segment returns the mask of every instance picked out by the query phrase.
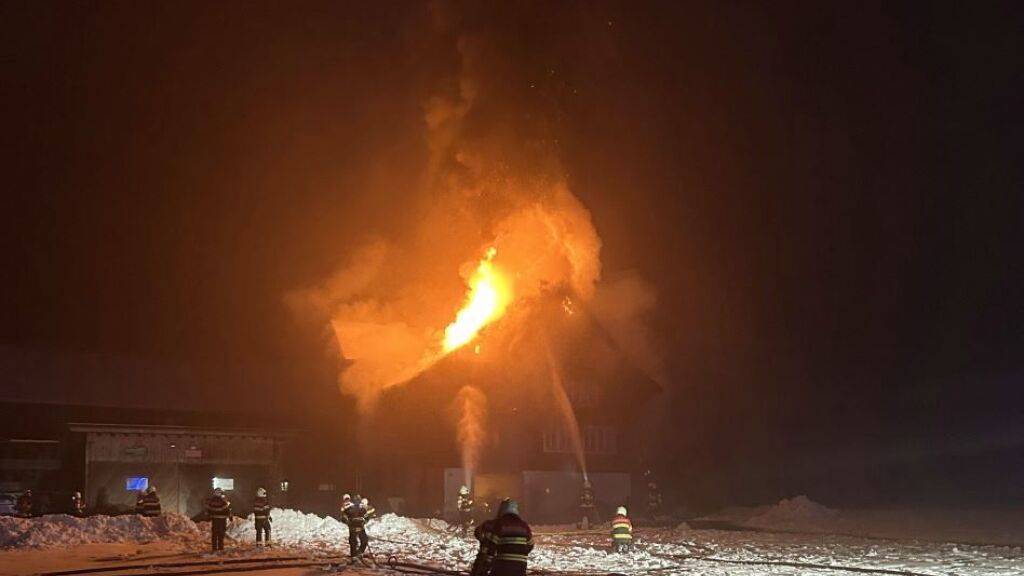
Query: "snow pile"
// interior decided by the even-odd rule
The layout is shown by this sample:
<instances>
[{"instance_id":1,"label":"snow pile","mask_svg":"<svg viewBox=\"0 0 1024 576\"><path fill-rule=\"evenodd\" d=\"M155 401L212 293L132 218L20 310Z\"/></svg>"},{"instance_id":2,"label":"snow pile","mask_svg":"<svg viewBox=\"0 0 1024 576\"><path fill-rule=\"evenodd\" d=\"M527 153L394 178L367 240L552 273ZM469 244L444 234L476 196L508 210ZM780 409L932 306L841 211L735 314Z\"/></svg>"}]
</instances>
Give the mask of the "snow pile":
<instances>
[{"instance_id":1,"label":"snow pile","mask_svg":"<svg viewBox=\"0 0 1024 576\"><path fill-rule=\"evenodd\" d=\"M195 523L183 515L170 513L154 518L147 518L136 515L77 517L66 515L50 515L34 518L0 517L0 548L68 546L91 543L110 543L147 542L157 540L191 541L199 538L201 534Z\"/></svg>"},{"instance_id":2,"label":"snow pile","mask_svg":"<svg viewBox=\"0 0 1024 576\"><path fill-rule=\"evenodd\" d=\"M274 508L271 512L272 523L271 530L272 540L278 544L329 547L347 546L349 531L345 524L329 516L323 517L294 510ZM427 521L415 520L391 514L386 514L379 518L370 520L367 525L367 531L372 539L397 539L410 544L437 543L438 538L450 530L448 524L440 520ZM228 536L237 540L256 540L254 517L251 513L245 521L235 521L228 529Z\"/></svg>"},{"instance_id":3,"label":"snow pile","mask_svg":"<svg viewBox=\"0 0 1024 576\"><path fill-rule=\"evenodd\" d=\"M312 514L305 514L297 510L273 508L271 512L272 523L271 530L271 538L275 543L288 545L325 544L338 544L348 539L348 528L342 523L330 517L323 518ZM245 522L234 521L228 528L227 535L235 540L255 541L256 535L253 515L250 514Z\"/></svg>"},{"instance_id":4,"label":"snow pile","mask_svg":"<svg viewBox=\"0 0 1024 576\"><path fill-rule=\"evenodd\" d=\"M744 524L751 527L762 528L782 528L808 530L833 526L838 516L837 511L814 502L803 494L794 498L781 500L778 504L757 515L746 520Z\"/></svg>"}]
</instances>

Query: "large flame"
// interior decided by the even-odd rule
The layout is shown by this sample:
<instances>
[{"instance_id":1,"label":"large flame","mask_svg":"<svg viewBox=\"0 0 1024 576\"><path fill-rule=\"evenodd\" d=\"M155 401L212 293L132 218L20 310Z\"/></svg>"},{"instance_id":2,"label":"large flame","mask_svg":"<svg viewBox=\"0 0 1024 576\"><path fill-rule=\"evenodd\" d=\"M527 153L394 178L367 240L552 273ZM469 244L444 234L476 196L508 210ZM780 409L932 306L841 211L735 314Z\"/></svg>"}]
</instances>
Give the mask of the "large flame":
<instances>
[{"instance_id":1,"label":"large flame","mask_svg":"<svg viewBox=\"0 0 1024 576\"><path fill-rule=\"evenodd\" d=\"M485 257L481 260L469 282L469 291L466 304L458 312L454 321L445 328L443 347L445 352L450 352L473 340L482 328L502 315L512 298L512 290L510 284L494 266L493 259L497 252L492 246L487 252Z\"/></svg>"}]
</instances>

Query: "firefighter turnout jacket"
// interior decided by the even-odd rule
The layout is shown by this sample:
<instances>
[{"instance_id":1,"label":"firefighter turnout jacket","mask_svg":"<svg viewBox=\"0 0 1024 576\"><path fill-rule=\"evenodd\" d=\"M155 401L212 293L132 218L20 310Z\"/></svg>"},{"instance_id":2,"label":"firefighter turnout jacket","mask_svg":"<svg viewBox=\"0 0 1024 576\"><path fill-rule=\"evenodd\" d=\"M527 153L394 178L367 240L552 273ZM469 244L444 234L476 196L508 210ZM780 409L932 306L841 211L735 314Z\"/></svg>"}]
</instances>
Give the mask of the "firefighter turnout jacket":
<instances>
[{"instance_id":1,"label":"firefighter turnout jacket","mask_svg":"<svg viewBox=\"0 0 1024 576\"><path fill-rule=\"evenodd\" d=\"M491 572L492 576L522 576L526 574L528 555L533 550L532 531L528 524L517 514L507 513L492 521L490 538L494 548L494 560Z\"/></svg>"},{"instance_id":2,"label":"firefighter turnout jacket","mask_svg":"<svg viewBox=\"0 0 1024 576\"><path fill-rule=\"evenodd\" d=\"M270 518L271 506L267 497L261 497L257 496L253 502L253 512L255 520L265 520Z\"/></svg>"},{"instance_id":3,"label":"firefighter turnout jacket","mask_svg":"<svg viewBox=\"0 0 1024 576\"><path fill-rule=\"evenodd\" d=\"M633 527L629 518L625 515L617 514L612 521L612 529L611 533L614 543L618 544L625 543L631 543L633 538Z\"/></svg>"},{"instance_id":4,"label":"firefighter turnout jacket","mask_svg":"<svg viewBox=\"0 0 1024 576\"><path fill-rule=\"evenodd\" d=\"M365 530L366 521L375 514L375 510L372 506L364 509L361 504L353 504L343 510L343 522L348 525L351 532L360 532Z\"/></svg>"},{"instance_id":5,"label":"firefighter turnout jacket","mask_svg":"<svg viewBox=\"0 0 1024 576\"><path fill-rule=\"evenodd\" d=\"M146 517L156 517L160 516L162 511L161 504L159 497L155 492L145 493L141 501L137 502L137 511ZM141 505L141 510L138 509Z\"/></svg>"},{"instance_id":6,"label":"firefighter turnout jacket","mask_svg":"<svg viewBox=\"0 0 1024 576\"><path fill-rule=\"evenodd\" d=\"M211 519L228 519L231 515L231 504L223 495L214 495L207 499L205 506L208 514Z\"/></svg>"}]
</instances>

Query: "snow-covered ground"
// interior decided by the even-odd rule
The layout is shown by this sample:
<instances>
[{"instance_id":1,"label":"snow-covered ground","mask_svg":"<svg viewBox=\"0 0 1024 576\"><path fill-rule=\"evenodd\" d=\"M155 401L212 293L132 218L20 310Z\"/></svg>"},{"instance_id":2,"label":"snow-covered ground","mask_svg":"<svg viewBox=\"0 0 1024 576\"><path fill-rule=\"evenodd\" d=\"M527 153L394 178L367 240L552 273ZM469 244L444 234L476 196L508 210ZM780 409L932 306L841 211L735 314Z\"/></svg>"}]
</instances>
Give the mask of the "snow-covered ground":
<instances>
[{"instance_id":1,"label":"snow-covered ground","mask_svg":"<svg viewBox=\"0 0 1024 576\"><path fill-rule=\"evenodd\" d=\"M698 530L682 525L675 528L650 528L637 530L637 551L629 555L610 554L608 537L603 530L577 532L565 527L535 527L537 545L530 557L531 567L548 571L601 574L697 574L713 576L852 574L860 570L876 570L935 576L1007 576L1024 574L1024 548L1011 545L981 545L920 539L908 532L895 539L820 533L803 529L836 522L844 513L826 509L806 499L797 499L774 506L733 515L732 520L761 528L779 528L786 531L744 531ZM144 555L148 547L172 542L186 558L206 558L208 523L195 524L181 516L154 520L131 517L79 519L55 516L32 520L0 519L0 545L10 551L0 553L0 574L5 565L30 566L33 558L53 556L56 547L92 542L152 542L134 546L136 556ZM391 555L403 561L465 571L476 555L477 542L453 533L447 524L438 520L409 519L388 514L368 524L372 553L382 563ZM268 552L306 557L347 556L347 528L338 521L296 511L275 509L272 513L275 548ZM236 520L229 529L228 551L218 557L242 558L269 553L255 547L252 519ZM309 568L281 573L312 574Z\"/></svg>"},{"instance_id":2,"label":"snow-covered ground","mask_svg":"<svg viewBox=\"0 0 1024 576\"><path fill-rule=\"evenodd\" d=\"M731 508L705 518L761 530L800 532L819 534L835 534L892 539L911 538L930 541L1017 546L1024 546L1024 510L960 510L938 509L888 510L834 510L816 503L804 496L798 496L770 506Z\"/></svg>"}]
</instances>

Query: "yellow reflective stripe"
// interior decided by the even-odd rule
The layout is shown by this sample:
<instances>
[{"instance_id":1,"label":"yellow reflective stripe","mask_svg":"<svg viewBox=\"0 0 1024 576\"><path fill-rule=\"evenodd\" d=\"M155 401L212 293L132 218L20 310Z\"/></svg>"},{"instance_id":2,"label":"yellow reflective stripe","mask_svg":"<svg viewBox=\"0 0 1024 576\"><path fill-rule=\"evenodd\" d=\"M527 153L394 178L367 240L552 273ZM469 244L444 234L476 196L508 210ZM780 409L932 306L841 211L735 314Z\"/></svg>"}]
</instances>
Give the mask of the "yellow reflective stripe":
<instances>
[{"instance_id":1,"label":"yellow reflective stripe","mask_svg":"<svg viewBox=\"0 0 1024 576\"><path fill-rule=\"evenodd\" d=\"M525 563L528 559L528 555L513 554L507 553L505 554L498 554L496 559L501 560L512 561Z\"/></svg>"},{"instance_id":2,"label":"yellow reflective stripe","mask_svg":"<svg viewBox=\"0 0 1024 576\"><path fill-rule=\"evenodd\" d=\"M613 534L613 538L616 539L632 539L632 535L630 534Z\"/></svg>"},{"instance_id":3,"label":"yellow reflective stripe","mask_svg":"<svg viewBox=\"0 0 1024 576\"><path fill-rule=\"evenodd\" d=\"M501 543L508 544L525 544L530 542L530 539L526 537L502 537L497 540Z\"/></svg>"}]
</instances>

